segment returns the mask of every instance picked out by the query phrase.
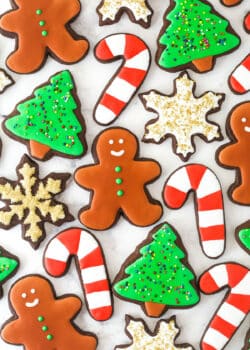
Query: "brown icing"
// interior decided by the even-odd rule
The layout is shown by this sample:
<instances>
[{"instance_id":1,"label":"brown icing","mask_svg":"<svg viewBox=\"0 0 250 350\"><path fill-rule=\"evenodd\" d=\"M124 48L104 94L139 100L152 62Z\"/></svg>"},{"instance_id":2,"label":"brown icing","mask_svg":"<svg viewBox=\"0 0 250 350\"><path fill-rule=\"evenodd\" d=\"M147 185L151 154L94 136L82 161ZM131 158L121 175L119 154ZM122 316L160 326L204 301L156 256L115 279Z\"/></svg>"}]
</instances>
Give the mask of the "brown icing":
<instances>
[{"instance_id":1,"label":"brown icing","mask_svg":"<svg viewBox=\"0 0 250 350\"><path fill-rule=\"evenodd\" d=\"M95 148L94 151L98 163L81 167L75 172L75 180L80 186L93 191L93 196L90 207L85 208L79 213L80 221L89 228L100 230L107 229L113 225L119 216L120 211L134 224L140 226L147 226L152 224L158 220L162 214L162 208L159 203L151 199L144 186L158 178L161 172L159 164L154 161L143 159L139 159L136 157L138 149L138 142L135 136L127 130L122 128L111 128L106 130L99 135L94 143Z\"/></svg>"},{"instance_id":2,"label":"brown icing","mask_svg":"<svg viewBox=\"0 0 250 350\"><path fill-rule=\"evenodd\" d=\"M34 140L30 140L29 142L30 146L30 152L32 156L39 159L43 159L48 152L49 152L50 149L51 148L46 145L40 143Z\"/></svg>"},{"instance_id":3,"label":"brown icing","mask_svg":"<svg viewBox=\"0 0 250 350\"><path fill-rule=\"evenodd\" d=\"M214 58L213 56L209 56L204 58L193 60L192 62L195 67L196 67L199 72L205 72L209 71L213 68L214 62Z\"/></svg>"},{"instance_id":4,"label":"brown icing","mask_svg":"<svg viewBox=\"0 0 250 350\"><path fill-rule=\"evenodd\" d=\"M81 308L81 302L79 298L73 295L57 298L52 285L48 280L38 275L30 275L17 281L12 287L9 297L10 303L15 313L14 317L5 323L1 332L2 337L7 343L19 345L22 344L26 350L37 349L41 349L52 350L57 349L72 350L96 350L97 340L92 334L84 333L73 324L71 320L78 314Z\"/></svg>"},{"instance_id":5,"label":"brown icing","mask_svg":"<svg viewBox=\"0 0 250 350\"><path fill-rule=\"evenodd\" d=\"M163 312L166 312L167 306L165 304L161 304L153 302L147 302L143 305L145 306L146 314L151 317L160 317L160 314L161 316Z\"/></svg>"},{"instance_id":6,"label":"brown icing","mask_svg":"<svg viewBox=\"0 0 250 350\"><path fill-rule=\"evenodd\" d=\"M230 114L230 118L227 125L229 135L231 142L221 147L218 151L218 159L222 166L233 168L237 168L238 174L235 183L231 186L230 195L233 201L245 205L250 205L250 164L249 160L250 140L250 100L234 107Z\"/></svg>"},{"instance_id":7,"label":"brown icing","mask_svg":"<svg viewBox=\"0 0 250 350\"><path fill-rule=\"evenodd\" d=\"M234 6L240 3L242 0L222 0L223 4L227 6Z\"/></svg>"},{"instance_id":8,"label":"brown icing","mask_svg":"<svg viewBox=\"0 0 250 350\"><path fill-rule=\"evenodd\" d=\"M87 53L88 47L88 41L82 37L76 35L68 25L80 12L80 2L77 0L66 1L68 0L38 0L34 1L26 0L13 0L14 9L3 15L0 20L0 28L10 36L18 36L17 49L7 58L7 66L12 70L18 73L30 73L37 70L42 66L48 52L50 53L60 61L71 64L78 61Z\"/></svg>"}]
</instances>

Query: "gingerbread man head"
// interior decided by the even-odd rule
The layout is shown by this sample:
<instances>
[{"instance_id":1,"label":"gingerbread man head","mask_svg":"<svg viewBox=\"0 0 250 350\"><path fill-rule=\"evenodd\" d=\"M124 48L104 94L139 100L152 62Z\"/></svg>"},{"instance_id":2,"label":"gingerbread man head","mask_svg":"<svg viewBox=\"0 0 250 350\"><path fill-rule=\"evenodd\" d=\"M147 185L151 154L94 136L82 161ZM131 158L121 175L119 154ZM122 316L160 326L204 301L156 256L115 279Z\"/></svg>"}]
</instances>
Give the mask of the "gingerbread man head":
<instances>
[{"instance_id":1,"label":"gingerbread man head","mask_svg":"<svg viewBox=\"0 0 250 350\"><path fill-rule=\"evenodd\" d=\"M50 283L44 278L34 275L29 276L19 280L14 284L10 292L10 301L13 307L18 315L22 315L26 314L30 310L34 310L34 309L38 312L47 309L49 301L54 301L54 295Z\"/></svg>"},{"instance_id":2,"label":"gingerbread man head","mask_svg":"<svg viewBox=\"0 0 250 350\"><path fill-rule=\"evenodd\" d=\"M234 136L235 136L237 140L245 141L250 143L250 100L249 102L245 102L238 105L233 109L230 119L230 126Z\"/></svg>"},{"instance_id":3,"label":"gingerbread man head","mask_svg":"<svg viewBox=\"0 0 250 350\"><path fill-rule=\"evenodd\" d=\"M126 129L120 128L111 128L102 132L99 136L96 142L96 154L100 162L117 162L117 160L121 161L125 161L134 159L137 153L138 148L138 144L136 139L134 135Z\"/></svg>"}]
</instances>

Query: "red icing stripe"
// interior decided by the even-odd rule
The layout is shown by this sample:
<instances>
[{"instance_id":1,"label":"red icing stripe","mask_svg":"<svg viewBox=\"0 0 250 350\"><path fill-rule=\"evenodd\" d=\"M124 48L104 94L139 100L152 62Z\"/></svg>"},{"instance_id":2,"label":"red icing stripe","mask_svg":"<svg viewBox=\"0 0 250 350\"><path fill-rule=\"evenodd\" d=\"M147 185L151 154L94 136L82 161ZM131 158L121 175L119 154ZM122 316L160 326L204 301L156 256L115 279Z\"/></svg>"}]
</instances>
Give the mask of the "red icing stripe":
<instances>
[{"instance_id":1,"label":"red icing stripe","mask_svg":"<svg viewBox=\"0 0 250 350\"><path fill-rule=\"evenodd\" d=\"M48 272L53 276L60 276L64 274L68 263L60 261L49 258L45 258L45 267Z\"/></svg>"},{"instance_id":2,"label":"red icing stripe","mask_svg":"<svg viewBox=\"0 0 250 350\"><path fill-rule=\"evenodd\" d=\"M91 312L92 315L95 319L100 321L109 319L111 317L112 313L112 306L104 306L106 307L95 308L97 309L92 309Z\"/></svg>"},{"instance_id":3,"label":"red icing stripe","mask_svg":"<svg viewBox=\"0 0 250 350\"><path fill-rule=\"evenodd\" d=\"M216 192L208 195L202 198L198 199L197 198L198 210L201 211L217 209L223 209L223 203L222 194L221 190L220 190Z\"/></svg>"},{"instance_id":4,"label":"red icing stripe","mask_svg":"<svg viewBox=\"0 0 250 350\"><path fill-rule=\"evenodd\" d=\"M226 264L227 271L228 273L229 283L228 283L231 288L236 286L243 278L248 272L249 270L246 268L242 266L228 263L229 264Z\"/></svg>"},{"instance_id":5,"label":"red icing stripe","mask_svg":"<svg viewBox=\"0 0 250 350\"><path fill-rule=\"evenodd\" d=\"M180 191L177 189L171 186L165 186L163 195L165 200L166 204L172 208L179 208L182 206L186 199L187 195L187 193Z\"/></svg>"},{"instance_id":6,"label":"red icing stripe","mask_svg":"<svg viewBox=\"0 0 250 350\"><path fill-rule=\"evenodd\" d=\"M210 345L203 342L202 343L202 350L218 350L216 348Z\"/></svg>"},{"instance_id":7,"label":"red icing stripe","mask_svg":"<svg viewBox=\"0 0 250 350\"><path fill-rule=\"evenodd\" d=\"M72 229L66 230L57 236L57 239L67 248L71 255L76 254L78 249L80 238L80 237L82 230L78 228L74 228Z\"/></svg>"},{"instance_id":8,"label":"red icing stripe","mask_svg":"<svg viewBox=\"0 0 250 350\"><path fill-rule=\"evenodd\" d=\"M113 53L110 51L109 47L106 42L106 40L102 40L97 46L95 50L96 57L101 60L110 59L114 57Z\"/></svg>"},{"instance_id":9,"label":"red icing stripe","mask_svg":"<svg viewBox=\"0 0 250 350\"><path fill-rule=\"evenodd\" d=\"M217 315L216 315L209 326L209 328L212 328L218 331L222 334L228 338L230 338L233 333L235 332L236 328L235 326L223 319Z\"/></svg>"},{"instance_id":10,"label":"red icing stripe","mask_svg":"<svg viewBox=\"0 0 250 350\"><path fill-rule=\"evenodd\" d=\"M91 283L84 284L84 289L86 294L95 292L104 291L109 291L109 284L107 279L106 279L104 280L103 280Z\"/></svg>"},{"instance_id":11,"label":"red icing stripe","mask_svg":"<svg viewBox=\"0 0 250 350\"><path fill-rule=\"evenodd\" d=\"M99 248L101 247L97 247L90 253L84 257L80 260L79 261L80 269L97 266L104 265L104 262L101 249Z\"/></svg>"},{"instance_id":12,"label":"red icing stripe","mask_svg":"<svg viewBox=\"0 0 250 350\"><path fill-rule=\"evenodd\" d=\"M243 66L249 70L250 70L250 55L248 55L244 61L242 63Z\"/></svg>"},{"instance_id":13,"label":"red icing stripe","mask_svg":"<svg viewBox=\"0 0 250 350\"><path fill-rule=\"evenodd\" d=\"M244 87L238 82L239 81L235 79L234 76L231 76L229 80L231 88L235 91L239 93L245 93L246 91Z\"/></svg>"},{"instance_id":14,"label":"red icing stripe","mask_svg":"<svg viewBox=\"0 0 250 350\"><path fill-rule=\"evenodd\" d=\"M245 313L248 313L249 311L250 296L238 294L232 294L228 297L227 302L234 306L240 310Z\"/></svg>"},{"instance_id":15,"label":"red icing stripe","mask_svg":"<svg viewBox=\"0 0 250 350\"><path fill-rule=\"evenodd\" d=\"M200 287L200 288L203 292L208 293L208 294L218 290L218 286L215 282L213 278L210 274L209 272L205 272L200 279L199 283Z\"/></svg>"},{"instance_id":16,"label":"red icing stripe","mask_svg":"<svg viewBox=\"0 0 250 350\"><path fill-rule=\"evenodd\" d=\"M129 59L133 57L139 53L147 48L142 40L141 40L133 35L126 34L126 43L124 53L124 57L127 59Z\"/></svg>"},{"instance_id":17,"label":"red icing stripe","mask_svg":"<svg viewBox=\"0 0 250 350\"><path fill-rule=\"evenodd\" d=\"M201 227L200 226L199 230L201 238L202 241L217 240L222 240L225 238L224 235L225 228L224 225L215 225L217 226Z\"/></svg>"},{"instance_id":18,"label":"red icing stripe","mask_svg":"<svg viewBox=\"0 0 250 350\"><path fill-rule=\"evenodd\" d=\"M186 170L189 177L190 183L193 190L197 190L197 189L199 186L201 180L207 168L205 166L197 164L194 165L186 166Z\"/></svg>"},{"instance_id":19,"label":"red icing stripe","mask_svg":"<svg viewBox=\"0 0 250 350\"><path fill-rule=\"evenodd\" d=\"M147 73L146 71L138 69L125 67L123 68L122 68L118 75L118 77L129 82L130 84L136 86L134 87L138 87L141 83Z\"/></svg>"},{"instance_id":20,"label":"red icing stripe","mask_svg":"<svg viewBox=\"0 0 250 350\"><path fill-rule=\"evenodd\" d=\"M111 110L114 114L118 115L124 109L126 105L126 102L124 102L118 99L117 98L106 93L105 93L99 103L99 104L103 105L107 108ZM121 93L120 91L119 93Z\"/></svg>"}]
</instances>

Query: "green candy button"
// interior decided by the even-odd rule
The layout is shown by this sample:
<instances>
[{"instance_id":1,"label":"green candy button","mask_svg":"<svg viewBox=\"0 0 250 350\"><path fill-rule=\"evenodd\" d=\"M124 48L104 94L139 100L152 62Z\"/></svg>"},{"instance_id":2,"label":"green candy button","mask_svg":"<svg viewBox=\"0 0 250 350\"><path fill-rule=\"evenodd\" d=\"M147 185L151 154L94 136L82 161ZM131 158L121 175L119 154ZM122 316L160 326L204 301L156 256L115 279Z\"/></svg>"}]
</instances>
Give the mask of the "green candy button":
<instances>
[{"instance_id":1,"label":"green candy button","mask_svg":"<svg viewBox=\"0 0 250 350\"><path fill-rule=\"evenodd\" d=\"M41 15L42 14L42 10L41 9L37 9L36 12L37 15Z\"/></svg>"},{"instance_id":2,"label":"green candy button","mask_svg":"<svg viewBox=\"0 0 250 350\"><path fill-rule=\"evenodd\" d=\"M49 33L45 30L43 30L41 34L42 34L42 36L46 37L48 34Z\"/></svg>"},{"instance_id":3,"label":"green candy button","mask_svg":"<svg viewBox=\"0 0 250 350\"><path fill-rule=\"evenodd\" d=\"M42 316L38 316L38 318L37 318L39 322L40 322L44 321L44 317Z\"/></svg>"},{"instance_id":4,"label":"green candy button","mask_svg":"<svg viewBox=\"0 0 250 350\"><path fill-rule=\"evenodd\" d=\"M47 326L43 326L42 328L42 332L43 330L44 332L48 330L48 327Z\"/></svg>"},{"instance_id":5,"label":"green candy button","mask_svg":"<svg viewBox=\"0 0 250 350\"><path fill-rule=\"evenodd\" d=\"M120 166L116 166L115 168L115 172L119 173L120 171L121 173L122 169Z\"/></svg>"},{"instance_id":6,"label":"green candy button","mask_svg":"<svg viewBox=\"0 0 250 350\"><path fill-rule=\"evenodd\" d=\"M122 190L118 190L117 192L117 196L120 197L124 195L124 191Z\"/></svg>"},{"instance_id":7,"label":"green candy button","mask_svg":"<svg viewBox=\"0 0 250 350\"><path fill-rule=\"evenodd\" d=\"M39 25L41 26L44 26L45 25L45 21L41 20L43 21L39 21Z\"/></svg>"},{"instance_id":8,"label":"green candy button","mask_svg":"<svg viewBox=\"0 0 250 350\"><path fill-rule=\"evenodd\" d=\"M50 340L49 341L53 339L53 335L49 334L48 334L46 338L48 339L46 340Z\"/></svg>"},{"instance_id":9,"label":"green candy button","mask_svg":"<svg viewBox=\"0 0 250 350\"><path fill-rule=\"evenodd\" d=\"M116 181L117 182L115 183L119 185L123 183L123 180L120 178L116 178L115 182Z\"/></svg>"}]
</instances>

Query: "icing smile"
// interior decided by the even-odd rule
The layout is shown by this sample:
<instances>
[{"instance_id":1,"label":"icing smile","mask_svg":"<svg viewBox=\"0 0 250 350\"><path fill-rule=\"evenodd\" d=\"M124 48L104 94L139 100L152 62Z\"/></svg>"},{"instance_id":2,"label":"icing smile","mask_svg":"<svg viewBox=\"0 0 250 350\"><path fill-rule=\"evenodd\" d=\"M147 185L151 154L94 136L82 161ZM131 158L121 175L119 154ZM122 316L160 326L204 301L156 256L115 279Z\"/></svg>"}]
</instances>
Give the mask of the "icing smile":
<instances>
[{"instance_id":1,"label":"icing smile","mask_svg":"<svg viewBox=\"0 0 250 350\"><path fill-rule=\"evenodd\" d=\"M31 308L35 307L36 306L39 304L39 299L37 298L32 301L34 302L26 302L25 305L26 307Z\"/></svg>"},{"instance_id":2,"label":"icing smile","mask_svg":"<svg viewBox=\"0 0 250 350\"><path fill-rule=\"evenodd\" d=\"M116 157L121 157L123 154L124 156L125 150L116 151L112 150L111 151L110 153L112 153L110 154Z\"/></svg>"},{"instance_id":3,"label":"icing smile","mask_svg":"<svg viewBox=\"0 0 250 350\"><path fill-rule=\"evenodd\" d=\"M250 127L246 126L245 125L244 130L249 133L250 131Z\"/></svg>"}]
</instances>

